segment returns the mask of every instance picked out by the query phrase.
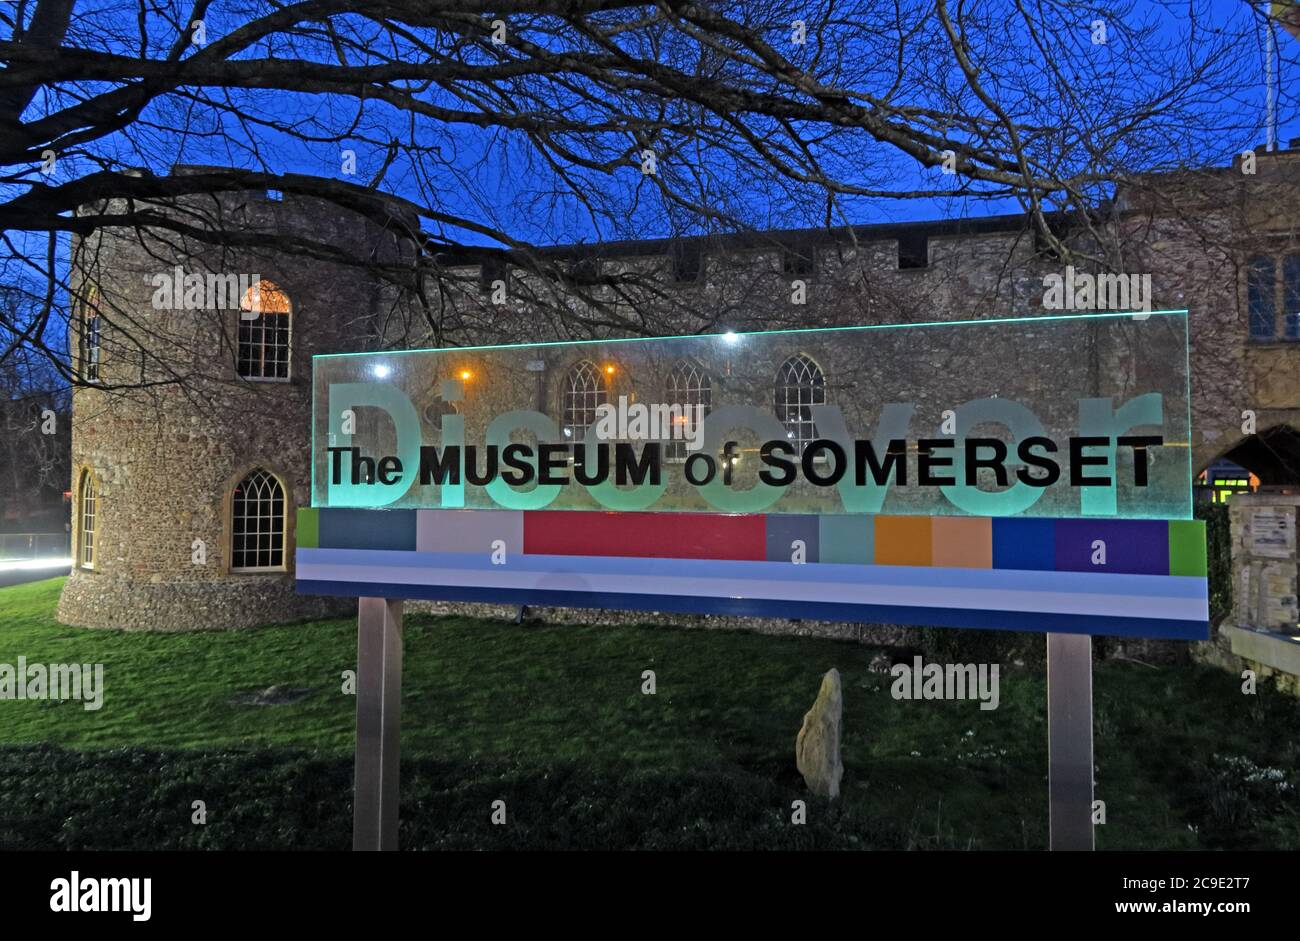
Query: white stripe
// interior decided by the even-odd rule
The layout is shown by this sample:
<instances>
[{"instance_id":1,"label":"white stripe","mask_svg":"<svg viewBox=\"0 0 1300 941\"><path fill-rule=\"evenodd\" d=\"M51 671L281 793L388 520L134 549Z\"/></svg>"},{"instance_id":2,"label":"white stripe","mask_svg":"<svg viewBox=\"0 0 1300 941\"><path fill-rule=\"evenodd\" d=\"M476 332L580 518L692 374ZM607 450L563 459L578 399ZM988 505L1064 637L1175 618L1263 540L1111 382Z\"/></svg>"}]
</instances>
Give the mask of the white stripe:
<instances>
[{"instance_id":1,"label":"white stripe","mask_svg":"<svg viewBox=\"0 0 1300 941\"><path fill-rule=\"evenodd\" d=\"M691 596L945 608L1151 618L1175 620L1208 620L1208 597L1176 598L1139 594L1018 591L931 586L741 580L732 579L598 574L574 572L513 572L503 567L498 570L479 570L324 564L299 564L296 577L303 580L450 586L457 587Z\"/></svg>"}]
</instances>

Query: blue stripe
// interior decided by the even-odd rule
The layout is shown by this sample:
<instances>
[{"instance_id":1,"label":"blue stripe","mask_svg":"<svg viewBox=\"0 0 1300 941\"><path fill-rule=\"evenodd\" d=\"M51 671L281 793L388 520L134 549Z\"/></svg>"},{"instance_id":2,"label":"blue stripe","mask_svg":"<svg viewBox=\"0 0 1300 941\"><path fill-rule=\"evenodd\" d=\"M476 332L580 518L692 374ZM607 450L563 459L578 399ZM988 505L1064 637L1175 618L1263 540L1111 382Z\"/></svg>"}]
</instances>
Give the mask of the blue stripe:
<instances>
[{"instance_id":1,"label":"blue stripe","mask_svg":"<svg viewBox=\"0 0 1300 941\"><path fill-rule=\"evenodd\" d=\"M1143 618L1090 616L873 605L850 605L746 599L575 592L551 590L517 590L300 580L296 585L299 594L365 597L380 597L558 607L597 608L756 617L798 618L863 623L884 623L1039 632L1049 632L1201 641L1209 639L1208 622Z\"/></svg>"},{"instance_id":2,"label":"blue stripe","mask_svg":"<svg viewBox=\"0 0 1300 941\"><path fill-rule=\"evenodd\" d=\"M820 563L805 565L782 562L611 557L510 555L507 566L493 566L489 553L421 553L400 551L298 548L298 564L371 565L424 569L507 570L523 572L574 574L578 573L636 575L849 583L866 585L881 584L916 587L939 587L1143 595L1152 597L1195 598L1205 597L1206 581L1203 577L1136 575L1107 572L1054 572Z\"/></svg>"},{"instance_id":3,"label":"blue stripe","mask_svg":"<svg viewBox=\"0 0 1300 941\"><path fill-rule=\"evenodd\" d=\"M318 543L319 547L362 550L416 550L417 518L415 510L388 510L332 508L321 510L318 517Z\"/></svg>"},{"instance_id":4,"label":"blue stripe","mask_svg":"<svg viewBox=\"0 0 1300 941\"><path fill-rule=\"evenodd\" d=\"M1055 571L1056 567L1056 519L1046 518L998 517L992 519L991 529L992 547L992 564L995 569Z\"/></svg>"}]
</instances>

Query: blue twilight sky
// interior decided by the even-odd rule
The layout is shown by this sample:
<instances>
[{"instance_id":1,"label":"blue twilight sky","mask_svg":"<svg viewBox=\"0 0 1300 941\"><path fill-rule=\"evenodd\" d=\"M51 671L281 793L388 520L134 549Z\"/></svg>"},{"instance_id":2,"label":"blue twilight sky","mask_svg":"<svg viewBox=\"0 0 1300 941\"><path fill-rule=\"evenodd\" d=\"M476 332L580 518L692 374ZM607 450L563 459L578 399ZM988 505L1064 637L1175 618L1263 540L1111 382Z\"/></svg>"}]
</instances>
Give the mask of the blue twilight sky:
<instances>
[{"instance_id":1,"label":"blue twilight sky","mask_svg":"<svg viewBox=\"0 0 1300 941\"><path fill-rule=\"evenodd\" d=\"M219 94L227 112L186 94L151 104L128 133L92 143L88 149L123 166L142 166L164 175L177 163L208 164L368 181L385 160L385 152L361 139L405 126L406 117L378 106L359 112L353 99L262 91ZM662 236L694 228L692 219L664 207L631 164L610 177L592 176L587 192L608 195L619 210L593 221L579 196L556 191L555 178L518 137L461 126L449 128L426 122L416 132L421 142L437 149L439 159L417 163L398 155L380 188L427 203L430 192L440 208L537 244ZM1174 103L1205 122L1154 149L1143 141L1125 157L1130 167L1161 169L1161 159L1223 166L1239 151L1264 142L1263 32L1255 26L1260 6L1234 0L1134 0L1127 23L1151 28L1150 39L1168 57L1238 32L1243 36L1236 71L1227 87L1208 84L1190 100ZM905 200L846 198L832 212L833 224L977 216L1022 210L1013 199L987 197L898 153L865 151L857 169L877 187L952 189L952 196ZM795 227L825 223L825 205L814 199L796 199L714 151L681 156L709 167L713 178L700 193L756 229ZM1088 46L1089 12L1079 8L1079 45L1112 81L1115 97L1138 97L1160 86L1161 70L1136 61L1122 28L1114 24L1107 44ZM75 9L71 40L80 46L133 55L136 0L80 0ZM1278 28L1280 141L1300 135L1295 96L1300 41ZM264 0L215 0L204 19L208 44L245 22L248 10L262 10ZM191 6L178 0L160 0L149 35L159 50L174 42L176 32L165 20L183 23ZM275 124L314 134L318 129L346 127L355 119L358 133L343 140L303 141L277 130ZM62 160L55 177L88 171L93 163L73 153ZM987 42L1029 43L1009 17L1004 34ZM491 241L470 231L445 229L446 237L484 245ZM840 173L855 174L854 154L838 154ZM356 175L343 174L344 150L356 152ZM1189 8L1202 17L1199 33L1189 32ZM48 100L38 95L26 118L48 107ZM25 180L0 185L10 195L25 188ZM8 25L0 25L0 39L12 32ZM40 180L33 167L26 179Z\"/></svg>"}]
</instances>

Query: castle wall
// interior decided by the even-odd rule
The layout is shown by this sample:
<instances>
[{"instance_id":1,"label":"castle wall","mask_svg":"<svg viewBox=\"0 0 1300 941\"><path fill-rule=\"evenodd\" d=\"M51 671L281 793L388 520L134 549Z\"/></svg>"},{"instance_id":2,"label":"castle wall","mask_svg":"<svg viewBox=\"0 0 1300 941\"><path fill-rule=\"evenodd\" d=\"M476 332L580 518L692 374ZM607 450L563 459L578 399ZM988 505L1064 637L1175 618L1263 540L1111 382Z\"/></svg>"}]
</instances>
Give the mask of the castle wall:
<instances>
[{"instance_id":1,"label":"castle wall","mask_svg":"<svg viewBox=\"0 0 1300 941\"><path fill-rule=\"evenodd\" d=\"M314 353L359 348L380 300L368 284L330 262L282 257L265 251L223 252L158 234L106 229L76 246L76 261L96 285L103 320L100 388L77 388L73 398L73 506L80 506L82 471L89 468L99 481L93 570L75 564L61 598L58 617L79 626L159 630L234 627L297 620L347 608L331 600L296 597L292 577L293 507L310 503L310 358ZM155 310L155 274L172 272L174 259L188 272L209 270L260 275L281 287L292 302L290 371L287 380L248 381L237 377L235 353L240 310ZM276 475L284 487L289 513L284 571L269 574L232 573L228 505L234 485L251 469L260 467ZM330 232L313 207L250 200L223 208L239 212L251 225L310 226L313 233L356 247L378 238L355 220ZM151 356L146 359L114 338L127 331L146 340ZM74 559L81 560L74 535Z\"/></svg>"},{"instance_id":2,"label":"castle wall","mask_svg":"<svg viewBox=\"0 0 1300 941\"><path fill-rule=\"evenodd\" d=\"M58 613L66 623L94 627L159 630L246 627L352 611L351 602L297 597L292 590L293 507L310 505L310 358L313 353L588 338L639 330L660 335L1036 315L1043 311L1043 275L1063 272L1064 264L1037 251L1030 233L1010 229L930 238L926 266L900 269L898 243L894 237L817 247L811 271L792 274L775 245L729 254L706 252L699 281L674 284L668 256L648 251L604 260L603 273L637 272L654 282L652 303L619 303L615 291L598 285L584 290L610 306L588 320L563 315L598 310L572 301L572 291L516 271L505 304L495 305L480 287L478 266L447 269L435 295L437 330L420 311L360 269L258 249L218 249L170 235L107 229L75 244L75 260L104 305L103 386L74 392L74 501L79 499L80 472L89 467L100 480L95 569L73 568ZM1269 422L1300 424L1300 344L1250 345L1239 267L1259 221L1249 210L1261 200L1286 204L1275 188L1226 198L1200 193L1130 206L1119 231L1125 271L1151 273L1152 309L1189 308L1192 313L1192 465L1196 472L1240 440L1243 409L1259 409L1261 430ZM191 270L256 273L281 285L293 302L292 369L286 382L241 382L234 366L238 311L156 310L150 278L178 263ZM226 196L186 204L197 220L256 229L305 232L356 252L392 257L401 249L363 220L328 212L306 200ZM289 508L285 571L269 575L231 572L227 501L234 483L253 466L271 471L284 483ZM539 407L558 419L560 384L573 356L547 352L536 390ZM1138 345L1106 365L1139 389L1171 364L1153 361ZM1024 349L980 349L979 361L992 371L1013 369ZM147 338L147 356L113 341L122 329ZM832 395L843 375L832 354L827 365ZM792 280L805 282L806 304L792 303ZM195 539L206 547L206 565L193 562ZM925 389L908 390L924 401Z\"/></svg>"}]
</instances>

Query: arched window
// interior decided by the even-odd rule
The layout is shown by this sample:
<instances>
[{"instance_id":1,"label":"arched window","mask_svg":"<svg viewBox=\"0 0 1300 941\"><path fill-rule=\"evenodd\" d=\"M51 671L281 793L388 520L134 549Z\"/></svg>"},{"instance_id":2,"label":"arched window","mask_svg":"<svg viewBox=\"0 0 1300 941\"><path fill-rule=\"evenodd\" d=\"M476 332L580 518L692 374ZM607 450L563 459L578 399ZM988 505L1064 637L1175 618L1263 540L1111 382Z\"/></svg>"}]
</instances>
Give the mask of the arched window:
<instances>
[{"instance_id":1,"label":"arched window","mask_svg":"<svg viewBox=\"0 0 1300 941\"><path fill-rule=\"evenodd\" d=\"M1300 253L1286 255L1283 260L1283 294L1285 329L1284 334L1287 339L1300 339Z\"/></svg>"},{"instance_id":2,"label":"arched window","mask_svg":"<svg viewBox=\"0 0 1300 941\"><path fill-rule=\"evenodd\" d=\"M237 347L237 369L240 377L258 380L283 380L289 377L290 333L292 313L291 303L287 295L271 281L261 280L247 289L241 300Z\"/></svg>"},{"instance_id":3,"label":"arched window","mask_svg":"<svg viewBox=\"0 0 1300 941\"><path fill-rule=\"evenodd\" d=\"M81 568L92 570L95 566L95 539L98 496L98 484L91 470L85 469L81 475L79 485L78 522L78 563Z\"/></svg>"},{"instance_id":4,"label":"arched window","mask_svg":"<svg viewBox=\"0 0 1300 941\"><path fill-rule=\"evenodd\" d=\"M85 299L82 304L78 325L79 339L80 369L83 377L86 381L95 382L100 379L101 322L97 299L97 288L92 285L87 288Z\"/></svg>"},{"instance_id":5,"label":"arched window","mask_svg":"<svg viewBox=\"0 0 1300 941\"><path fill-rule=\"evenodd\" d=\"M278 479L270 473L259 468L252 471L235 486L231 502L231 571L282 570L284 566L285 506L284 490Z\"/></svg>"},{"instance_id":6,"label":"arched window","mask_svg":"<svg viewBox=\"0 0 1300 941\"><path fill-rule=\"evenodd\" d=\"M679 405L689 407L689 413L682 416L681 421L696 420L696 407L701 408L700 417L706 416L711 411L711 379L697 364L689 360L681 360L670 371L666 385L666 400L668 405ZM687 457L686 441L682 440L672 440L664 444L665 460L682 463Z\"/></svg>"},{"instance_id":7,"label":"arched window","mask_svg":"<svg viewBox=\"0 0 1300 941\"><path fill-rule=\"evenodd\" d=\"M588 427L596 421L596 409L608 400L608 388L605 376L597 366L590 361L582 360L575 364L567 374L562 391L562 423L565 440L576 443L582 441Z\"/></svg>"},{"instance_id":8,"label":"arched window","mask_svg":"<svg viewBox=\"0 0 1300 941\"><path fill-rule=\"evenodd\" d=\"M1247 267L1247 302L1249 317L1249 336L1258 339L1270 339L1276 335L1275 304L1275 264L1272 258L1265 256L1258 256L1250 260Z\"/></svg>"},{"instance_id":9,"label":"arched window","mask_svg":"<svg viewBox=\"0 0 1300 941\"><path fill-rule=\"evenodd\" d=\"M811 407L826 403L826 386L824 373L814 360L805 354L801 353L787 359L778 370L775 386L775 407L777 417L786 428L787 437L796 449L796 453L801 454L808 443L817 438Z\"/></svg>"}]
</instances>

